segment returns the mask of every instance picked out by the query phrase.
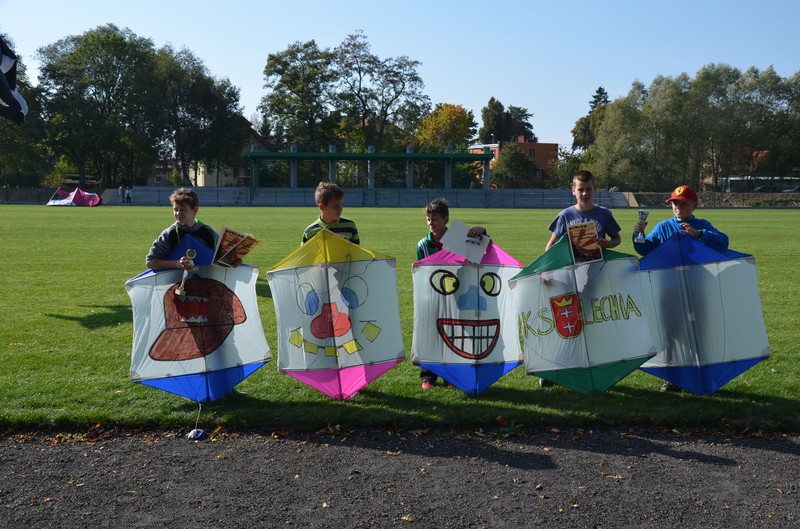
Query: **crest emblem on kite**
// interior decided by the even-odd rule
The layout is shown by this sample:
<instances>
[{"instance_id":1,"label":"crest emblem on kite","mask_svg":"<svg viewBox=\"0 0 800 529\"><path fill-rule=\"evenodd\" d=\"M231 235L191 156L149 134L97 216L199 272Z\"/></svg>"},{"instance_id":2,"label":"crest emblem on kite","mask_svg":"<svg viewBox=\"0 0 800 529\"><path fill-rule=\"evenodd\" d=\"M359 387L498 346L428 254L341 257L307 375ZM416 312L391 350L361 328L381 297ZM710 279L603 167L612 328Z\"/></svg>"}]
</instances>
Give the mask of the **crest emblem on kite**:
<instances>
[{"instance_id":1,"label":"crest emblem on kite","mask_svg":"<svg viewBox=\"0 0 800 529\"><path fill-rule=\"evenodd\" d=\"M582 323L582 316L577 292L571 292L564 295L555 296L550 298L550 305L554 319L555 327L559 335L565 338L574 338L581 334L583 328Z\"/></svg>"},{"instance_id":2,"label":"crest emblem on kite","mask_svg":"<svg viewBox=\"0 0 800 529\"><path fill-rule=\"evenodd\" d=\"M413 363L436 374L467 393L479 395L505 374L519 365L521 357L507 281L522 268L521 264L490 241L482 258L477 264L448 250L442 250L414 263L412 269L414 285L414 327L412 353Z\"/></svg>"},{"instance_id":3,"label":"crest emblem on kite","mask_svg":"<svg viewBox=\"0 0 800 529\"><path fill-rule=\"evenodd\" d=\"M257 306L255 287L259 268L245 265L233 269L209 265L214 252L189 234L173 251L170 258L185 254L188 249L197 249L196 267L184 282L180 270L147 271L127 281L125 287L131 299L133 314L133 347L131 359L131 380L200 402L218 399L271 359L271 352L265 338Z\"/></svg>"},{"instance_id":4,"label":"crest emblem on kite","mask_svg":"<svg viewBox=\"0 0 800 529\"><path fill-rule=\"evenodd\" d=\"M405 359L397 295L395 259L346 241L328 230L322 230L268 271L267 275L274 301L278 327L278 370L333 398L344 400L352 396L365 386Z\"/></svg>"}]
</instances>

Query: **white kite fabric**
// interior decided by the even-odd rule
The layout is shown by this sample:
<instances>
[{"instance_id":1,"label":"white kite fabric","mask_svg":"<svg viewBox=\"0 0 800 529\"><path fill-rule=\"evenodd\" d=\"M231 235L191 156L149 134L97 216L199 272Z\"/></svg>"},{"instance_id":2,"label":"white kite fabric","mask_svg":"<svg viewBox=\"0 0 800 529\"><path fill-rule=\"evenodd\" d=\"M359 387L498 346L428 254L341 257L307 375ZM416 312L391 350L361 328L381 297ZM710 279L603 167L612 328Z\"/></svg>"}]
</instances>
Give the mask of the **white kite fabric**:
<instances>
[{"instance_id":1,"label":"white kite fabric","mask_svg":"<svg viewBox=\"0 0 800 529\"><path fill-rule=\"evenodd\" d=\"M507 282L522 269L522 265L493 242L489 242L479 263L474 263L461 256L447 250L442 250L414 263L412 267L414 290L414 326L412 352L413 363L441 377L449 383L470 394L478 395L521 363L521 354L514 309Z\"/></svg>"},{"instance_id":2,"label":"white kite fabric","mask_svg":"<svg viewBox=\"0 0 800 529\"><path fill-rule=\"evenodd\" d=\"M639 279L638 258L611 251L604 251L604 260L575 264L566 235L510 281L517 309L526 373L539 376L588 395L599 395L656 354L645 310L646 305Z\"/></svg>"},{"instance_id":3,"label":"white kite fabric","mask_svg":"<svg viewBox=\"0 0 800 529\"><path fill-rule=\"evenodd\" d=\"M267 275L274 302L278 327L278 369L333 398L345 400L406 358L400 324L395 259L369 250L345 240L328 230L322 230L268 271Z\"/></svg>"},{"instance_id":4,"label":"white kite fabric","mask_svg":"<svg viewBox=\"0 0 800 529\"><path fill-rule=\"evenodd\" d=\"M133 346L131 362L131 381L167 391L200 402L217 399L271 359L271 351L266 341L257 305L255 286L260 269L247 265L231 268L204 265L195 267L188 277L182 296L175 292L182 280L182 270L148 271L127 281L125 285L132 302L133 316Z\"/></svg>"},{"instance_id":5,"label":"white kite fabric","mask_svg":"<svg viewBox=\"0 0 800 529\"><path fill-rule=\"evenodd\" d=\"M696 394L703 395L713 393L726 383L768 357L770 353L758 287L756 262L753 256L730 250L716 250L688 235L678 233L641 259L641 281L648 303L645 309L648 313L651 333L655 340L658 354L642 366L643 371L653 374Z\"/></svg>"}]
</instances>

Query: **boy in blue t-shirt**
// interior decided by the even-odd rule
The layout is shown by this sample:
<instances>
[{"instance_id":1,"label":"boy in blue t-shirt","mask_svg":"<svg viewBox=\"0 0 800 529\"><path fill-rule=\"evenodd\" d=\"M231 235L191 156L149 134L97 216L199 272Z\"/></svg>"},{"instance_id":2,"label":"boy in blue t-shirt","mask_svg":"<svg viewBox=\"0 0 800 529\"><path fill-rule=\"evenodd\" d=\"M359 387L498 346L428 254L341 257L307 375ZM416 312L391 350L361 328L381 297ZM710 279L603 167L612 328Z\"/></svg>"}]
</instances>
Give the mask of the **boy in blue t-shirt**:
<instances>
[{"instance_id":1,"label":"boy in blue t-shirt","mask_svg":"<svg viewBox=\"0 0 800 529\"><path fill-rule=\"evenodd\" d=\"M594 222L597 232L597 245L604 249L610 249L619 245L621 241L620 233L621 228L614 218L612 212L607 208L594 204L592 199L596 191L594 175L588 170L580 170L573 176L572 193L576 200L576 204L564 209L557 215L548 228L552 233L546 247L548 251L567 231L570 225L588 222ZM550 381L540 377L540 386L549 387L555 384Z\"/></svg>"},{"instance_id":2,"label":"boy in blue t-shirt","mask_svg":"<svg viewBox=\"0 0 800 529\"><path fill-rule=\"evenodd\" d=\"M597 244L603 249L610 249L619 245L621 241L619 233L621 229L608 208L593 204L593 198L595 191L595 179L591 172L582 169L573 176L572 193L576 199L576 204L561 211L551 223L548 228L552 234L546 246L546 250L553 246L567 231L569 225L587 222L593 222L597 230Z\"/></svg>"}]
</instances>

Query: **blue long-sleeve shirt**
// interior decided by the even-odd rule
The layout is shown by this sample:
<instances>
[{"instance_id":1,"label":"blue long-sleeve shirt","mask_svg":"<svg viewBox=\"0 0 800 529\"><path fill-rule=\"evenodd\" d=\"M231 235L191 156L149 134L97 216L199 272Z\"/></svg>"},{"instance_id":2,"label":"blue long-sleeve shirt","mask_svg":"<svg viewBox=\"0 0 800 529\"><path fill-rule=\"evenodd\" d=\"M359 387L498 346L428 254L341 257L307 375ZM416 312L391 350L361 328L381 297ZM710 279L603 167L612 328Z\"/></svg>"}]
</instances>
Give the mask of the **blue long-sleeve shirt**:
<instances>
[{"instance_id":1,"label":"blue long-sleeve shirt","mask_svg":"<svg viewBox=\"0 0 800 529\"><path fill-rule=\"evenodd\" d=\"M651 251L675 234L684 230L680 223L684 222L688 222L691 227L701 232L699 239L702 242L714 248L721 249L727 249L729 244L729 237L715 228L709 221L692 216L689 220L680 220L675 217L659 222L646 237L644 242L636 242L637 233L632 233L632 238L635 251L643 256Z\"/></svg>"}]
</instances>

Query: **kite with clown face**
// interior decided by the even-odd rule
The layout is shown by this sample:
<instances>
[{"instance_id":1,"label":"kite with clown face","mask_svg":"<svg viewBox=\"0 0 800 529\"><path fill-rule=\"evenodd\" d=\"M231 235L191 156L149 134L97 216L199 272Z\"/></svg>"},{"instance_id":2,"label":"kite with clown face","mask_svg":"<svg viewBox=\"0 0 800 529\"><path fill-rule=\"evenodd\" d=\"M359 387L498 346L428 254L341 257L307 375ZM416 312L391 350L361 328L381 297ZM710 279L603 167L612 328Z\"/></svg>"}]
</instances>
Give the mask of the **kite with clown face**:
<instances>
[{"instance_id":1,"label":"kite with clown face","mask_svg":"<svg viewBox=\"0 0 800 529\"><path fill-rule=\"evenodd\" d=\"M521 356L513 306L506 282L522 269L522 265L495 244L490 242L479 264L473 263L454 253L443 250L417 262L412 267L414 286L414 330L412 350L412 363L436 374L467 393L478 395L505 374L520 364Z\"/></svg>"},{"instance_id":2,"label":"kite with clown face","mask_svg":"<svg viewBox=\"0 0 800 529\"><path fill-rule=\"evenodd\" d=\"M274 301L278 326L278 370L334 398L344 400L405 359L399 315L394 258L375 253L345 240L324 229L273 267L267 274Z\"/></svg>"}]
</instances>

